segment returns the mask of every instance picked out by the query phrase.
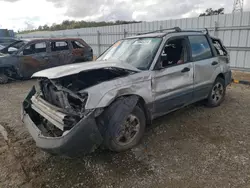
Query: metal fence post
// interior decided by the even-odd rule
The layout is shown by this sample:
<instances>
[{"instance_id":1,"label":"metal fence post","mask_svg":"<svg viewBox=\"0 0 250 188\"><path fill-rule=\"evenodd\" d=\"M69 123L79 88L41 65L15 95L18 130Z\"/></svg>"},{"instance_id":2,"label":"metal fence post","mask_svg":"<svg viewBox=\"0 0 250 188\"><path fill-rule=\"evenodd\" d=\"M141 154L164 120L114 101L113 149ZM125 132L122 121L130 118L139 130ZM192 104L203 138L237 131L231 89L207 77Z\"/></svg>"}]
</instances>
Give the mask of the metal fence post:
<instances>
[{"instance_id":1,"label":"metal fence post","mask_svg":"<svg viewBox=\"0 0 250 188\"><path fill-rule=\"evenodd\" d=\"M214 34L214 36L218 37L218 25L219 25L217 21L215 21Z\"/></svg>"},{"instance_id":2,"label":"metal fence post","mask_svg":"<svg viewBox=\"0 0 250 188\"><path fill-rule=\"evenodd\" d=\"M124 38L126 38L127 33L125 29L124 30Z\"/></svg>"},{"instance_id":3,"label":"metal fence post","mask_svg":"<svg viewBox=\"0 0 250 188\"><path fill-rule=\"evenodd\" d=\"M97 41L98 53L98 57L101 53L101 49L100 38L100 33L101 32L97 31Z\"/></svg>"},{"instance_id":4,"label":"metal fence post","mask_svg":"<svg viewBox=\"0 0 250 188\"><path fill-rule=\"evenodd\" d=\"M161 30L163 30L162 25L160 25L160 32L164 32Z\"/></svg>"}]
</instances>

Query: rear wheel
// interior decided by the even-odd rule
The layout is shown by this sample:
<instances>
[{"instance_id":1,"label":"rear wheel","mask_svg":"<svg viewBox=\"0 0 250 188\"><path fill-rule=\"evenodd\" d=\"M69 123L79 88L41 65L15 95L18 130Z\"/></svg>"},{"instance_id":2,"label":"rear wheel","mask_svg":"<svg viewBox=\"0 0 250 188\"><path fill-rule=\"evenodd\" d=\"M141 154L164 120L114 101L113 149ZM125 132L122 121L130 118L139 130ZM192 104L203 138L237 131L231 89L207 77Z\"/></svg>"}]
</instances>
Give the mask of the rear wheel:
<instances>
[{"instance_id":1,"label":"rear wheel","mask_svg":"<svg viewBox=\"0 0 250 188\"><path fill-rule=\"evenodd\" d=\"M8 83L8 79L9 81L8 77L3 73L0 73L0 84L4 84Z\"/></svg>"},{"instance_id":2,"label":"rear wheel","mask_svg":"<svg viewBox=\"0 0 250 188\"><path fill-rule=\"evenodd\" d=\"M226 90L225 83L224 79L223 79L219 77L215 80L215 81L211 91L210 92L210 93L207 100L207 106L212 107L216 107L220 105L223 101L225 97Z\"/></svg>"}]
</instances>

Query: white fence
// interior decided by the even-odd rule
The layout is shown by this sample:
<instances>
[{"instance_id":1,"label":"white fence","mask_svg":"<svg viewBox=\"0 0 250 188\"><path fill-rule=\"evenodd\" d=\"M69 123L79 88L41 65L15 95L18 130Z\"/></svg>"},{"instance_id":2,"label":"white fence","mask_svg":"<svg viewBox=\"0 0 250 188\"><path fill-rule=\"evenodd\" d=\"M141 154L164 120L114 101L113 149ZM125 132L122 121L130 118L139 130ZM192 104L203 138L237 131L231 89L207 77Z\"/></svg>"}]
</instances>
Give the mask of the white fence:
<instances>
[{"instance_id":1,"label":"white fence","mask_svg":"<svg viewBox=\"0 0 250 188\"><path fill-rule=\"evenodd\" d=\"M183 29L189 29L208 28L210 34L218 37L222 39L225 45L228 49L230 51L231 65L232 68L250 71L250 12L243 12L245 13L218 15L205 17L189 18L173 20L146 22L113 26L98 27L77 29L67 30L48 32L38 32L27 34L17 35L18 37L27 38L37 38L60 37L79 37L84 39L93 49L95 55L99 55L112 44L116 41L120 39L125 37L134 35L138 33L162 29L175 27L177 26Z\"/></svg>"}]
</instances>

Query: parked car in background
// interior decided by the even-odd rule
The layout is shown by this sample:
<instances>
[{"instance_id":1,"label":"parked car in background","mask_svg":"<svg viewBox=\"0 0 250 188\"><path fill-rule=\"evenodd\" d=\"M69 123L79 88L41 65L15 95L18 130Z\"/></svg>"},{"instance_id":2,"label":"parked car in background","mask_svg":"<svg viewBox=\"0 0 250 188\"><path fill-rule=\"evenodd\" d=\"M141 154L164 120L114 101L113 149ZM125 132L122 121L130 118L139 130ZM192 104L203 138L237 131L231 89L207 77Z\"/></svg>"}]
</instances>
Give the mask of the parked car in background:
<instances>
[{"instance_id":1,"label":"parked car in background","mask_svg":"<svg viewBox=\"0 0 250 188\"><path fill-rule=\"evenodd\" d=\"M95 63L76 64L57 67L35 73L32 77L40 79L32 89L23 103L22 110L22 119L38 146L44 150L54 154L68 155L91 152L101 145L113 151L120 152L131 148L138 144L144 134L145 126L158 117L198 101L205 100L206 104L211 107L219 106L224 100L227 85L231 82L231 73L228 52L220 40L212 37L207 33L196 31L187 31L176 28L166 32L158 31L131 37L118 41L99 57Z\"/></svg>"},{"instance_id":2,"label":"parked car in background","mask_svg":"<svg viewBox=\"0 0 250 188\"><path fill-rule=\"evenodd\" d=\"M16 51L17 49L13 47L11 47L8 49L8 53L9 51L10 53ZM0 50L4 49L6 47L1 45L0 46Z\"/></svg>"},{"instance_id":3,"label":"parked car in background","mask_svg":"<svg viewBox=\"0 0 250 188\"><path fill-rule=\"evenodd\" d=\"M7 37L0 37L0 45L3 46L7 46L14 42L18 41L18 39L17 38Z\"/></svg>"},{"instance_id":4,"label":"parked car in background","mask_svg":"<svg viewBox=\"0 0 250 188\"><path fill-rule=\"evenodd\" d=\"M45 69L58 66L63 65L81 62L90 61L93 59L93 52L91 47L85 42L79 38L68 38L58 39L54 38L52 39L29 39L19 40L15 42L0 50L0 83L2 84L6 83L10 80L17 79L27 79L31 77L35 72Z\"/></svg>"}]
</instances>

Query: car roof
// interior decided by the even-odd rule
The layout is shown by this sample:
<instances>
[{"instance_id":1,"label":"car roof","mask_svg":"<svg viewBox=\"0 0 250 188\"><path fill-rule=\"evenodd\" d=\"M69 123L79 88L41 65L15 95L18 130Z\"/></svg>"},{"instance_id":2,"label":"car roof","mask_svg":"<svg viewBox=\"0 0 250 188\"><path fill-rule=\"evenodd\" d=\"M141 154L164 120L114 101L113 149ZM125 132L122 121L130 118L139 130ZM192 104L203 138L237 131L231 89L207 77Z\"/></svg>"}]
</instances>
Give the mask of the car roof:
<instances>
[{"instance_id":1,"label":"car roof","mask_svg":"<svg viewBox=\"0 0 250 188\"><path fill-rule=\"evenodd\" d=\"M18 40L23 41L30 42L43 41L58 41L73 40L83 40L80 38L22 38Z\"/></svg>"},{"instance_id":2,"label":"car roof","mask_svg":"<svg viewBox=\"0 0 250 188\"><path fill-rule=\"evenodd\" d=\"M166 33L160 32L158 33L154 33L142 34L134 35L136 36L127 37L128 39L131 38L139 38L154 37L162 37L166 35Z\"/></svg>"},{"instance_id":3,"label":"car roof","mask_svg":"<svg viewBox=\"0 0 250 188\"><path fill-rule=\"evenodd\" d=\"M159 38L166 36L166 35L175 33L179 35L204 35L204 33L200 31L184 30L180 31L168 32L159 32L153 33L139 34L134 36L128 37L125 39L141 38L149 38L153 37L154 39L154 37Z\"/></svg>"}]
</instances>

